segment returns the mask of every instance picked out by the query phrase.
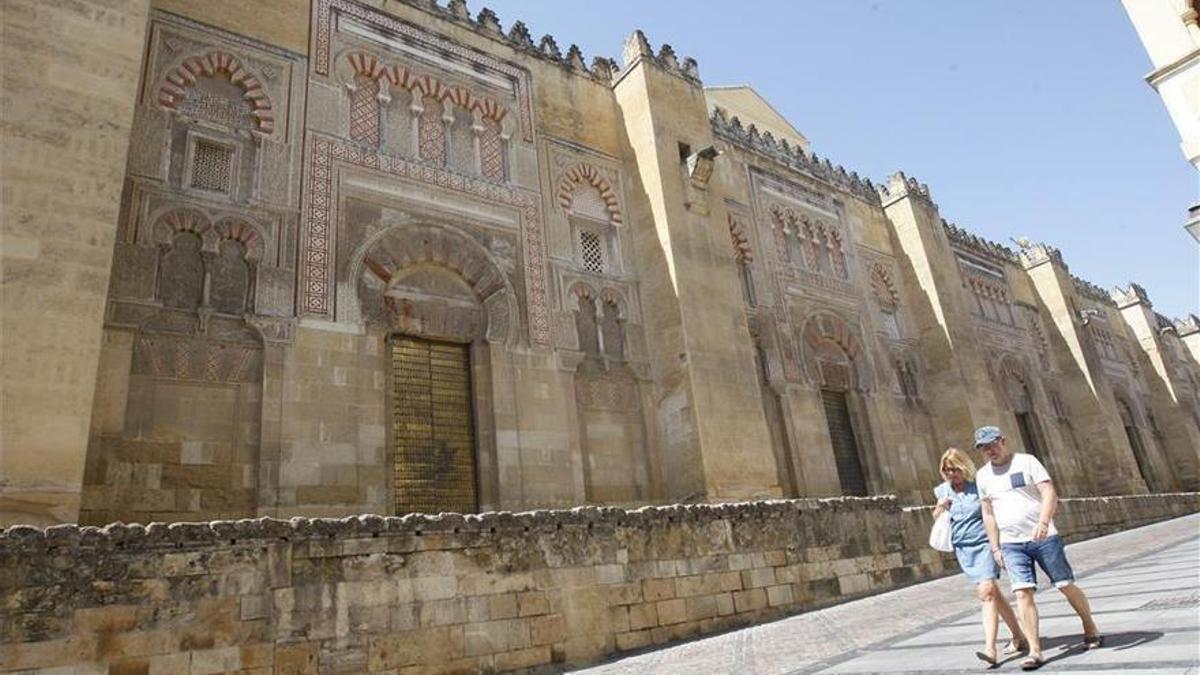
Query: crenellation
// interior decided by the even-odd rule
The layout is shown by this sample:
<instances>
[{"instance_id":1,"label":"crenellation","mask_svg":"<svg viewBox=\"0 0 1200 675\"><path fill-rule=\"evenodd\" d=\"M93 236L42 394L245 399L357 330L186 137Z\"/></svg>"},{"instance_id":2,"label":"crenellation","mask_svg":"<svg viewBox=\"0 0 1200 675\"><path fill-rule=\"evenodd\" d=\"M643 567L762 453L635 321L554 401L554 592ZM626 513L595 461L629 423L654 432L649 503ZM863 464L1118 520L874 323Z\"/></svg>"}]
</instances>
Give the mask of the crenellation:
<instances>
[{"instance_id":1,"label":"crenellation","mask_svg":"<svg viewBox=\"0 0 1200 675\"><path fill-rule=\"evenodd\" d=\"M622 54L623 62L622 72L627 71L640 61L652 63L669 73L678 76L695 85L701 85L697 61L690 57L685 57L681 62L674 50L669 44L662 44L656 56L643 30L635 30L625 41Z\"/></svg>"},{"instance_id":2,"label":"crenellation","mask_svg":"<svg viewBox=\"0 0 1200 675\"><path fill-rule=\"evenodd\" d=\"M1060 266L1066 271L1068 268L1059 249L1043 242L1035 242L1023 237L1013 240L1019 247L1018 255L1021 263L1028 271L1028 269L1047 262L1052 262Z\"/></svg>"},{"instance_id":3,"label":"crenellation","mask_svg":"<svg viewBox=\"0 0 1200 675\"><path fill-rule=\"evenodd\" d=\"M545 33L540 40L538 46L539 53L544 57L556 62L563 62L562 53L553 36Z\"/></svg>"},{"instance_id":4,"label":"crenellation","mask_svg":"<svg viewBox=\"0 0 1200 675\"><path fill-rule=\"evenodd\" d=\"M1185 337L1193 334L1200 333L1200 317L1194 314L1190 314L1182 319L1175 319L1173 322L1180 337Z\"/></svg>"},{"instance_id":5,"label":"crenellation","mask_svg":"<svg viewBox=\"0 0 1200 675\"><path fill-rule=\"evenodd\" d=\"M1018 262L1019 258L1010 248L976 235L942 218L942 224L951 243L978 254L1002 262Z\"/></svg>"},{"instance_id":6,"label":"crenellation","mask_svg":"<svg viewBox=\"0 0 1200 675\"><path fill-rule=\"evenodd\" d=\"M519 49L525 51L533 52L535 48L534 42L531 34L526 24L522 21L516 21L512 25L507 35L507 39L515 45Z\"/></svg>"},{"instance_id":7,"label":"crenellation","mask_svg":"<svg viewBox=\"0 0 1200 675\"><path fill-rule=\"evenodd\" d=\"M1105 305L1116 305L1111 294L1098 285L1074 275L1070 275L1078 293L1082 296Z\"/></svg>"},{"instance_id":8,"label":"crenellation","mask_svg":"<svg viewBox=\"0 0 1200 675\"><path fill-rule=\"evenodd\" d=\"M833 185L852 193L869 203L879 203L879 195L870 181L860 178L856 172L849 173L840 165L835 166L826 158L820 158L814 153L807 152L798 146L793 146L784 139L777 139L769 132L760 132L756 125L744 126L738 116L730 116L721 107L715 107L709 119L714 132L719 137L751 150L785 166Z\"/></svg>"},{"instance_id":9,"label":"crenellation","mask_svg":"<svg viewBox=\"0 0 1200 675\"><path fill-rule=\"evenodd\" d=\"M568 65L573 69L580 72L592 74L586 67L582 53L579 47L575 44L571 44L566 55L565 59Z\"/></svg>"},{"instance_id":10,"label":"crenellation","mask_svg":"<svg viewBox=\"0 0 1200 675\"><path fill-rule=\"evenodd\" d=\"M486 32L494 37L502 37L503 33L501 25L495 12L489 8L485 7L481 9L476 18L476 23Z\"/></svg>"},{"instance_id":11,"label":"crenellation","mask_svg":"<svg viewBox=\"0 0 1200 675\"><path fill-rule=\"evenodd\" d=\"M1149 309L1153 306L1145 289L1137 283L1130 282L1127 287L1114 286L1108 294L1111 302L1121 309L1133 305L1142 305Z\"/></svg>"},{"instance_id":12,"label":"crenellation","mask_svg":"<svg viewBox=\"0 0 1200 675\"><path fill-rule=\"evenodd\" d=\"M886 202L906 196L912 197L920 200L935 210L937 206L933 200L928 185L920 182L913 178L907 176L900 170L888 176L886 183L881 183L877 188L880 197Z\"/></svg>"}]
</instances>

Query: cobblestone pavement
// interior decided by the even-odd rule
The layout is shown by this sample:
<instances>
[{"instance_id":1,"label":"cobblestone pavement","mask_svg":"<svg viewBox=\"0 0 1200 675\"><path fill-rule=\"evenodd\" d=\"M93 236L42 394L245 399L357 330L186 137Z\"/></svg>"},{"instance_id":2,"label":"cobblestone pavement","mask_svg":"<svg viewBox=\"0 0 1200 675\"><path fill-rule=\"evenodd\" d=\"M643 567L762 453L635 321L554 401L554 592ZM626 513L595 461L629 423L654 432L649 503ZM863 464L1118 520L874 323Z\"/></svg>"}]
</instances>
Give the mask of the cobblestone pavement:
<instances>
[{"instance_id":1,"label":"cobblestone pavement","mask_svg":"<svg viewBox=\"0 0 1200 675\"><path fill-rule=\"evenodd\" d=\"M973 655L983 645L978 606L970 584L958 575L757 626L640 654L581 671L589 674L728 673L835 673L898 672L927 673L984 672L986 668ZM1200 673L1200 515L1193 515L1067 546L1069 556L1107 642L1101 650L1084 651L1080 624L1061 594L1049 587L1038 590L1043 650L1048 662L1039 672ZM994 672L1019 672L1020 656L1005 661Z\"/></svg>"}]
</instances>

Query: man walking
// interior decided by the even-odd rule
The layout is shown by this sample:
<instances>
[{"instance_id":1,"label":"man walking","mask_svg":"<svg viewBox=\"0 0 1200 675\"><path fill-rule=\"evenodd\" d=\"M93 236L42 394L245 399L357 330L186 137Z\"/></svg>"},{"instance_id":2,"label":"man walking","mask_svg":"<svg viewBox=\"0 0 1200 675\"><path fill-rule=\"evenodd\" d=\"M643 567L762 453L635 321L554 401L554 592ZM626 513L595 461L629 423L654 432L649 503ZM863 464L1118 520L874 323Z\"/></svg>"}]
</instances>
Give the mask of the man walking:
<instances>
[{"instance_id":1,"label":"man walking","mask_svg":"<svg viewBox=\"0 0 1200 675\"><path fill-rule=\"evenodd\" d=\"M1093 620L1086 595L1074 583L1074 575L1052 519L1057 507L1057 494L1049 474L1037 458L1028 454L1012 452L999 428L985 425L975 431L975 445L989 462L978 471L976 480L981 499L983 520L993 554L998 565L1007 568L1013 590L1017 596L1021 623L1029 646L1029 657L1021 663L1022 670L1035 670L1044 664L1039 634L1038 613L1034 598L1036 588L1035 562L1065 597L1082 621L1085 646L1089 649L1101 646L1102 638Z\"/></svg>"}]
</instances>

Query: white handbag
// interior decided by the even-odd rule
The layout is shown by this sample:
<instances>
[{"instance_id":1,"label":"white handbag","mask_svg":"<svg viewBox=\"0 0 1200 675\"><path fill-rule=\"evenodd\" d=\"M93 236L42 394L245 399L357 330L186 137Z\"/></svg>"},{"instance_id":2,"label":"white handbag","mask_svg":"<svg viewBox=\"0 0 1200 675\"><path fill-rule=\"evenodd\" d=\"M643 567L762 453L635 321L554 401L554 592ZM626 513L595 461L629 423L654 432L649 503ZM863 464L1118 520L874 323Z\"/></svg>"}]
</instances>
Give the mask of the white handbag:
<instances>
[{"instance_id":1,"label":"white handbag","mask_svg":"<svg viewBox=\"0 0 1200 675\"><path fill-rule=\"evenodd\" d=\"M929 545L936 550L946 552L953 552L953 547L951 537L951 524L949 511L942 513L935 521L931 529L929 540Z\"/></svg>"}]
</instances>

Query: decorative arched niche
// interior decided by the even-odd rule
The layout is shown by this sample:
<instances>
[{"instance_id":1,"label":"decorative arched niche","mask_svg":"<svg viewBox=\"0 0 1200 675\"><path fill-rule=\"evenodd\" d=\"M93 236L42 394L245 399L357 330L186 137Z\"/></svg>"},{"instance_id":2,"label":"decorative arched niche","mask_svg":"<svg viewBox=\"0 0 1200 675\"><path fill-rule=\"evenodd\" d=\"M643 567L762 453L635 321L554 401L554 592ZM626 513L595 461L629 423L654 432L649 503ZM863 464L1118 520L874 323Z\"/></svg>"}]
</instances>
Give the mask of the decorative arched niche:
<instances>
[{"instance_id":1,"label":"decorative arched niche","mask_svg":"<svg viewBox=\"0 0 1200 675\"><path fill-rule=\"evenodd\" d=\"M160 85L158 103L165 108L194 117L218 122L236 128L247 128L260 135L269 136L275 131L275 115L272 103L260 80L244 67L238 58L224 51L213 51L205 54L187 57L167 72Z\"/></svg>"},{"instance_id":2,"label":"decorative arched niche","mask_svg":"<svg viewBox=\"0 0 1200 675\"><path fill-rule=\"evenodd\" d=\"M861 343L855 331L842 317L826 312L820 312L809 317L802 330L805 358L805 365L809 379L823 389L846 391L868 391L873 388L869 370L866 366Z\"/></svg>"},{"instance_id":3,"label":"decorative arched niche","mask_svg":"<svg viewBox=\"0 0 1200 675\"><path fill-rule=\"evenodd\" d=\"M366 242L350 271L350 277L357 285L357 308L351 308L367 323L385 327L391 331L415 336L466 342L484 341L496 344L510 344L517 339L518 328L516 295L505 274L484 248L469 236L446 226L420 225L398 225L387 229Z\"/></svg>"}]
</instances>

